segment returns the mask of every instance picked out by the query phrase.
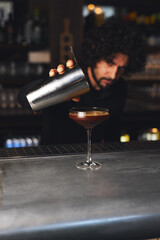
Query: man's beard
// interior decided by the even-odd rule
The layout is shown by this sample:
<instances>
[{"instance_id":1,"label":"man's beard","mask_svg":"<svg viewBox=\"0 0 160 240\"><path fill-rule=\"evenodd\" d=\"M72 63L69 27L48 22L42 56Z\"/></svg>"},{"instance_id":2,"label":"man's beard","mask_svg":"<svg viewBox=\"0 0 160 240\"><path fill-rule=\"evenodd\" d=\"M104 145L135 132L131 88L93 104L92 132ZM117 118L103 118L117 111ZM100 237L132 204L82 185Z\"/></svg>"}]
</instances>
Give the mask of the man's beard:
<instances>
[{"instance_id":1,"label":"man's beard","mask_svg":"<svg viewBox=\"0 0 160 240\"><path fill-rule=\"evenodd\" d=\"M102 77L99 79L96 78L93 68L91 67L92 76L99 88L102 90L106 88L108 88L114 85L117 81L117 79L112 79L104 77ZM102 80L106 80L110 82L110 83L103 87L103 85L101 85Z\"/></svg>"},{"instance_id":2,"label":"man's beard","mask_svg":"<svg viewBox=\"0 0 160 240\"><path fill-rule=\"evenodd\" d=\"M100 77L102 78L98 79L97 80L103 89L106 88L108 88L116 84L117 80L118 79L112 79L105 77ZM106 80L110 82L111 83L106 84L106 86L102 86L104 85L100 83L104 80Z\"/></svg>"}]
</instances>

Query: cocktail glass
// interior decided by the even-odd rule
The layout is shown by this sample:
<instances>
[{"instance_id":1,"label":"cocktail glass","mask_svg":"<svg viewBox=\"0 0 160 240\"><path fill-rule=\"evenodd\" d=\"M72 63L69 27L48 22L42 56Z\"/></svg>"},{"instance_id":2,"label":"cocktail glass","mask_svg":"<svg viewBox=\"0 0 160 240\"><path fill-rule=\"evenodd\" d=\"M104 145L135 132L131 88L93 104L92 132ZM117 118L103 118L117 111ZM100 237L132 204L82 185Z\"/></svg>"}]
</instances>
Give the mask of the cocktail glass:
<instances>
[{"instance_id":1,"label":"cocktail glass","mask_svg":"<svg viewBox=\"0 0 160 240\"><path fill-rule=\"evenodd\" d=\"M70 109L69 116L69 117L77 123L79 124L87 130L87 157L86 161L78 163L76 166L77 166L77 168L85 170L89 169L94 170L100 169L102 166L102 164L98 162L96 162L92 160L91 151L91 133L93 128L105 120L109 117L109 110L105 108L99 107L77 107Z\"/></svg>"}]
</instances>

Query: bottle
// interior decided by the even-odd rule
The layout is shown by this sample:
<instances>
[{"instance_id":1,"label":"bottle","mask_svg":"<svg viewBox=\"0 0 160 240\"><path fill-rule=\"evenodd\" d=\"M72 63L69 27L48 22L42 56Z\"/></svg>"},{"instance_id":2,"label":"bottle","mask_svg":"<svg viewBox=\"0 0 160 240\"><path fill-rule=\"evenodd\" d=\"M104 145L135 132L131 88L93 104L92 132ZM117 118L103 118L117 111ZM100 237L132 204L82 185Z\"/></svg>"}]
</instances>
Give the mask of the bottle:
<instances>
[{"instance_id":1,"label":"bottle","mask_svg":"<svg viewBox=\"0 0 160 240\"><path fill-rule=\"evenodd\" d=\"M3 43L1 44L5 43L5 34L6 36L5 31L5 24L4 17L4 13L3 9L0 9L0 43Z\"/></svg>"},{"instance_id":2,"label":"bottle","mask_svg":"<svg viewBox=\"0 0 160 240\"><path fill-rule=\"evenodd\" d=\"M6 34L7 36L6 35L7 41L8 44L13 44L14 42L14 24L13 15L10 11L9 16L9 18L7 22L6 23Z\"/></svg>"},{"instance_id":3,"label":"bottle","mask_svg":"<svg viewBox=\"0 0 160 240\"><path fill-rule=\"evenodd\" d=\"M85 32L88 32L88 30L91 30L89 29L95 26L95 14L94 9L95 11L95 5L93 4L89 4L88 7L88 13L86 17L85 18L85 24L84 28Z\"/></svg>"},{"instance_id":4,"label":"bottle","mask_svg":"<svg viewBox=\"0 0 160 240\"><path fill-rule=\"evenodd\" d=\"M28 45L32 43L33 37L33 20L30 15L26 17L28 18L27 19L24 27L24 35L25 43Z\"/></svg>"},{"instance_id":5,"label":"bottle","mask_svg":"<svg viewBox=\"0 0 160 240\"><path fill-rule=\"evenodd\" d=\"M41 44L42 42L42 27L40 19L40 14L39 9L35 9L34 14L33 29L33 43L36 44Z\"/></svg>"},{"instance_id":6,"label":"bottle","mask_svg":"<svg viewBox=\"0 0 160 240\"><path fill-rule=\"evenodd\" d=\"M22 27L20 26L18 26L16 30L16 42L18 45L22 45L23 41L23 34Z\"/></svg>"},{"instance_id":7,"label":"bottle","mask_svg":"<svg viewBox=\"0 0 160 240\"><path fill-rule=\"evenodd\" d=\"M136 23L137 16L137 12L135 11L130 12L128 14L128 18L129 22Z\"/></svg>"},{"instance_id":8,"label":"bottle","mask_svg":"<svg viewBox=\"0 0 160 240\"><path fill-rule=\"evenodd\" d=\"M156 24L157 26L156 21L156 15L154 14L153 13L150 17L150 22L149 33L147 38L147 42L149 47L155 47L156 45Z\"/></svg>"},{"instance_id":9,"label":"bottle","mask_svg":"<svg viewBox=\"0 0 160 240\"><path fill-rule=\"evenodd\" d=\"M156 33L156 46L159 47L160 45L160 30L159 32L160 26L160 13L157 13L156 18L156 31L155 29Z\"/></svg>"}]
</instances>

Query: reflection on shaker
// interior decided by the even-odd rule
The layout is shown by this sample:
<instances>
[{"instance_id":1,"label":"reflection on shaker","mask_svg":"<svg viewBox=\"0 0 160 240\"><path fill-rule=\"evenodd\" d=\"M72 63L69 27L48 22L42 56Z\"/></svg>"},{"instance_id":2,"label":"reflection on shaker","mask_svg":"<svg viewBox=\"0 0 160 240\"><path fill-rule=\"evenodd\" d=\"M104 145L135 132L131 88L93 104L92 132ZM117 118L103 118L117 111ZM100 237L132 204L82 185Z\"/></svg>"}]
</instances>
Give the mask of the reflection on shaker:
<instances>
[{"instance_id":1,"label":"reflection on shaker","mask_svg":"<svg viewBox=\"0 0 160 240\"><path fill-rule=\"evenodd\" d=\"M3 167L1 167L0 170L0 208L2 206L3 196L3 179L5 175L5 172Z\"/></svg>"}]
</instances>

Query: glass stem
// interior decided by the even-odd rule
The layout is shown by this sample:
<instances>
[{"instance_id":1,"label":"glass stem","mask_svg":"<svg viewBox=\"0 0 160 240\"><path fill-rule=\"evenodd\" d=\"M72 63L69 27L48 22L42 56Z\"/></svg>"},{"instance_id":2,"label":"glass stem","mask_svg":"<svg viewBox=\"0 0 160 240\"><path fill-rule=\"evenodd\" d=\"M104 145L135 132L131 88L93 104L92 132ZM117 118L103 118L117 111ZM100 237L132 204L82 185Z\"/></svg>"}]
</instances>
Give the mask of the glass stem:
<instances>
[{"instance_id":1,"label":"glass stem","mask_svg":"<svg viewBox=\"0 0 160 240\"><path fill-rule=\"evenodd\" d=\"M91 135L92 129L87 129L87 153L88 151L87 158L87 163L91 163L92 162L91 153Z\"/></svg>"}]
</instances>

